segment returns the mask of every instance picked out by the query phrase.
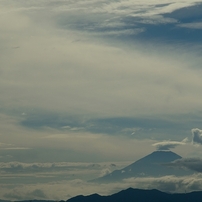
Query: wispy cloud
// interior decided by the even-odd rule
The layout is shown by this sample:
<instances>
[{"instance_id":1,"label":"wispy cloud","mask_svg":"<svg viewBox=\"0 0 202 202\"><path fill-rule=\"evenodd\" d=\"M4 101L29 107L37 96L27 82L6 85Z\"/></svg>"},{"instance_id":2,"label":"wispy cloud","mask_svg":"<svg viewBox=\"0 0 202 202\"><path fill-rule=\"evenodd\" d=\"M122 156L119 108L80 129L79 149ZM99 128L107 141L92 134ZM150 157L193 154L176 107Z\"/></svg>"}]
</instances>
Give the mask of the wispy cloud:
<instances>
[{"instance_id":1,"label":"wispy cloud","mask_svg":"<svg viewBox=\"0 0 202 202\"><path fill-rule=\"evenodd\" d=\"M0 141L0 150L25 150L30 149L32 148L22 147L16 147L16 146L12 144L2 143Z\"/></svg>"},{"instance_id":2,"label":"wispy cloud","mask_svg":"<svg viewBox=\"0 0 202 202\"><path fill-rule=\"evenodd\" d=\"M197 22L193 23L186 23L180 24L177 26L191 29L202 29L202 22Z\"/></svg>"}]
</instances>

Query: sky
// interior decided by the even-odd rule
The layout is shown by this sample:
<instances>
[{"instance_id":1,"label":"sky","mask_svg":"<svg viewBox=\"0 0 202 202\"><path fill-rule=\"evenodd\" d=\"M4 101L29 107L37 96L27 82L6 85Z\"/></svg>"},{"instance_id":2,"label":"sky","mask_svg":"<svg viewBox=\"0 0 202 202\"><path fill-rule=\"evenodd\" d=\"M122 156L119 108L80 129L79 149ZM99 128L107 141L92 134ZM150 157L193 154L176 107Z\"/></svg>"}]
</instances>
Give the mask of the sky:
<instances>
[{"instance_id":1,"label":"sky","mask_svg":"<svg viewBox=\"0 0 202 202\"><path fill-rule=\"evenodd\" d=\"M43 199L65 200L75 195L95 193L110 194L130 186L141 188L158 188L164 191L175 191L182 192L202 189L201 167L202 143L202 101L202 71L201 67L202 61L202 1L182 0L176 1L170 0L55 0L0 0L0 139L0 199L8 200ZM198 172L193 176L176 178L172 176L153 178L128 179L123 183L94 185L87 180L104 175L114 170L119 169L156 150L171 150L186 158L172 166L185 167Z\"/></svg>"}]
</instances>

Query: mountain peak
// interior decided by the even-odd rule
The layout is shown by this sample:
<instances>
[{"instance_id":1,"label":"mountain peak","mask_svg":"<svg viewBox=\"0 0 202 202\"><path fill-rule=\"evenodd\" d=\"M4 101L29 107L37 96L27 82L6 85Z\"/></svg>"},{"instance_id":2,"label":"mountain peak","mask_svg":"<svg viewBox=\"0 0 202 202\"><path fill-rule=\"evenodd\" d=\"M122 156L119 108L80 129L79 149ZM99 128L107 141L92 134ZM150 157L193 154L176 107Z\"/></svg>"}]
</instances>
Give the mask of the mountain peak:
<instances>
[{"instance_id":1,"label":"mountain peak","mask_svg":"<svg viewBox=\"0 0 202 202\"><path fill-rule=\"evenodd\" d=\"M137 162L142 161L153 161L153 163L156 162L163 162L161 163L169 162L182 158L182 157L175 153L169 150L157 150L146 156L137 161Z\"/></svg>"}]
</instances>

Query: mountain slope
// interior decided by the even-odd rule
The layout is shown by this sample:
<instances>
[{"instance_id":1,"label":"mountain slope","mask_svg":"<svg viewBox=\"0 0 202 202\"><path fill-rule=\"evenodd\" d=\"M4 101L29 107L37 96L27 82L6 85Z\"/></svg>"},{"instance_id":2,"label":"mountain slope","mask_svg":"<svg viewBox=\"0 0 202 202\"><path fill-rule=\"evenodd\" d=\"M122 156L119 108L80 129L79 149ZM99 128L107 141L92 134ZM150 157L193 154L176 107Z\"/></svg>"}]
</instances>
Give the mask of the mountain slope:
<instances>
[{"instance_id":1,"label":"mountain slope","mask_svg":"<svg viewBox=\"0 0 202 202\"><path fill-rule=\"evenodd\" d=\"M99 178L92 180L92 182L111 182L118 181L122 180L126 178L137 177L145 177L150 176L155 177L159 177L167 175L183 176L185 175L194 174L192 173L194 172L177 169L171 168L164 165L166 163L182 158L182 157L178 155L171 151L156 151L142 158L128 166L120 170L116 170L109 174Z\"/></svg>"}]
</instances>

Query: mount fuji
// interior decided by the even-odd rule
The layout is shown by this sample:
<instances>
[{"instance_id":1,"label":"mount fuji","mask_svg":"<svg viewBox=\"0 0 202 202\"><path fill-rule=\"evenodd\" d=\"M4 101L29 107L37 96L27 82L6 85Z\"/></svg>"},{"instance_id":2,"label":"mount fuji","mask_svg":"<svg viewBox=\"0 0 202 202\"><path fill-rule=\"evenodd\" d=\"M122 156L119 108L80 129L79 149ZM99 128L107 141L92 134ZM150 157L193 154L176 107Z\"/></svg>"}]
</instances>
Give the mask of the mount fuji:
<instances>
[{"instance_id":1,"label":"mount fuji","mask_svg":"<svg viewBox=\"0 0 202 202\"><path fill-rule=\"evenodd\" d=\"M127 178L138 177L160 177L168 175L183 176L190 175L194 173L192 171L184 170L176 168L172 168L165 165L168 163L174 161L178 159L181 159L182 157L175 153L171 151L156 151L142 158L135 162L120 170L116 170L111 173L106 175L102 177L91 180L91 182L106 183L111 182L120 181Z\"/></svg>"}]
</instances>

